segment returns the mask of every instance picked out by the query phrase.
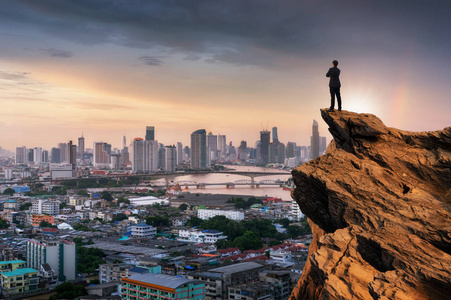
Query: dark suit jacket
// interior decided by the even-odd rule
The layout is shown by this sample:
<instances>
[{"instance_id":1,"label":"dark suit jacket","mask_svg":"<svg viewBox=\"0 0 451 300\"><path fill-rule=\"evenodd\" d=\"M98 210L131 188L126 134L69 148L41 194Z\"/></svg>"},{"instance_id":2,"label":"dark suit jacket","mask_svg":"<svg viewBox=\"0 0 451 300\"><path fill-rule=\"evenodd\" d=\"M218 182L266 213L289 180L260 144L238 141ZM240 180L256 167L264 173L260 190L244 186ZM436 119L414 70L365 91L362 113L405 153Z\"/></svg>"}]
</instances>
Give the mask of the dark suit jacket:
<instances>
[{"instance_id":1,"label":"dark suit jacket","mask_svg":"<svg viewBox=\"0 0 451 300\"><path fill-rule=\"evenodd\" d=\"M341 70L336 67L331 67L333 68L330 68L326 75L326 77L330 77L329 87L337 88L341 87L341 84L339 79L340 71Z\"/></svg>"}]
</instances>

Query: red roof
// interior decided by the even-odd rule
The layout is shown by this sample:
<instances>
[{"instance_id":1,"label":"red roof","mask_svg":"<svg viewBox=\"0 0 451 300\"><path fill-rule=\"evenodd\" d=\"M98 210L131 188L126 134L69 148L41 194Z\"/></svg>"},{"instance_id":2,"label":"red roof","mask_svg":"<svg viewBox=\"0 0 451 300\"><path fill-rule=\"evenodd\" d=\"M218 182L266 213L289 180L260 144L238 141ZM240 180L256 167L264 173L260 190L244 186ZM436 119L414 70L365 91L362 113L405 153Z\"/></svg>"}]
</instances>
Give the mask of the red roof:
<instances>
[{"instance_id":1,"label":"red roof","mask_svg":"<svg viewBox=\"0 0 451 300\"><path fill-rule=\"evenodd\" d=\"M236 247L231 247L233 248L218 249L217 252L221 254L224 254L233 253L237 251L240 252L240 249Z\"/></svg>"},{"instance_id":2,"label":"red roof","mask_svg":"<svg viewBox=\"0 0 451 300\"><path fill-rule=\"evenodd\" d=\"M268 257L265 255L261 255L253 257L252 257L242 260L245 262L260 260L260 261L263 260L268 260Z\"/></svg>"}]
</instances>

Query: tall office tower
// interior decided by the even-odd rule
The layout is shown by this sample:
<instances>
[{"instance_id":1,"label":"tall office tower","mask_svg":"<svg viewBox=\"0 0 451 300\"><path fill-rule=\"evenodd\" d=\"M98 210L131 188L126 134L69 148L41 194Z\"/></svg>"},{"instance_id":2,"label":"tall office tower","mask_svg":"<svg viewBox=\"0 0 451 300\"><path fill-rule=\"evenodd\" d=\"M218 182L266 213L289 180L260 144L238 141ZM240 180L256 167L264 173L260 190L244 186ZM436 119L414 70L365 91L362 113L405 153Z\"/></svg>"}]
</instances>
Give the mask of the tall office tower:
<instances>
[{"instance_id":1,"label":"tall office tower","mask_svg":"<svg viewBox=\"0 0 451 300\"><path fill-rule=\"evenodd\" d=\"M320 137L320 153L324 153L327 149L327 141L326 137Z\"/></svg>"},{"instance_id":2,"label":"tall office tower","mask_svg":"<svg viewBox=\"0 0 451 300\"><path fill-rule=\"evenodd\" d=\"M268 156L269 152L270 136L270 131L264 130L260 132L260 153L261 157L260 160L262 164L266 164L269 162L269 158Z\"/></svg>"},{"instance_id":3,"label":"tall office tower","mask_svg":"<svg viewBox=\"0 0 451 300\"><path fill-rule=\"evenodd\" d=\"M28 240L26 246L27 267L32 268L37 270L41 270L43 264L48 264L58 275L58 281L74 280L76 279L77 271L76 269L77 263L76 244L72 242L64 240L58 241L48 241Z\"/></svg>"},{"instance_id":4,"label":"tall office tower","mask_svg":"<svg viewBox=\"0 0 451 300\"><path fill-rule=\"evenodd\" d=\"M183 146L181 142L177 142L177 164L179 164L183 162Z\"/></svg>"},{"instance_id":5,"label":"tall office tower","mask_svg":"<svg viewBox=\"0 0 451 300\"><path fill-rule=\"evenodd\" d=\"M177 151L175 146L174 145L172 146L166 146L165 153L165 171L171 173L175 173L177 162Z\"/></svg>"},{"instance_id":6,"label":"tall office tower","mask_svg":"<svg viewBox=\"0 0 451 300\"><path fill-rule=\"evenodd\" d=\"M127 146L126 145L126 137L124 134L123 139L123 148L124 150Z\"/></svg>"},{"instance_id":7,"label":"tall office tower","mask_svg":"<svg viewBox=\"0 0 451 300\"><path fill-rule=\"evenodd\" d=\"M147 141L151 141L155 140L155 127L153 126L146 126L146 131L145 140Z\"/></svg>"},{"instance_id":8,"label":"tall office tower","mask_svg":"<svg viewBox=\"0 0 451 300\"><path fill-rule=\"evenodd\" d=\"M136 173L137 172L156 172L158 169L158 161L159 145L157 141L145 141L141 138L135 138L132 143L132 149L133 153L132 162L132 171Z\"/></svg>"},{"instance_id":9,"label":"tall office tower","mask_svg":"<svg viewBox=\"0 0 451 300\"><path fill-rule=\"evenodd\" d=\"M128 147L124 147L121 152L121 159L123 164L129 164L130 162L130 157L128 149Z\"/></svg>"},{"instance_id":10,"label":"tall office tower","mask_svg":"<svg viewBox=\"0 0 451 300\"><path fill-rule=\"evenodd\" d=\"M288 158L295 157L295 153L296 143L292 142L288 142L286 148L286 157Z\"/></svg>"},{"instance_id":11,"label":"tall office tower","mask_svg":"<svg viewBox=\"0 0 451 300\"><path fill-rule=\"evenodd\" d=\"M226 139L226 135L222 135L218 134L217 138L218 150L218 155L220 158L225 157L227 153L226 150L227 146Z\"/></svg>"},{"instance_id":12,"label":"tall office tower","mask_svg":"<svg viewBox=\"0 0 451 300\"><path fill-rule=\"evenodd\" d=\"M165 147L164 145L160 143L159 145L158 152L158 169L164 169L165 167L164 162L165 164Z\"/></svg>"},{"instance_id":13,"label":"tall office tower","mask_svg":"<svg viewBox=\"0 0 451 300\"><path fill-rule=\"evenodd\" d=\"M35 147L33 150L33 159L34 163L36 163L37 164L42 162L42 148L40 147Z\"/></svg>"},{"instance_id":14,"label":"tall office tower","mask_svg":"<svg viewBox=\"0 0 451 300\"><path fill-rule=\"evenodd\" d=\"M218 147L218 137L217 135L213 135L212 132L209 132L207 136L207 140L208 154L209 158L214 161L215 160L217 159Z\"/></svg>"},{"instance_id":15,"label":"tall office tower","mask_svg":"<svg viewBox=\"0 0 451 300\"><path fill-rule=\"evenodd\" d=\"M13 167L11 166L5 166L4 170L5 174L5 179L7 180L11 180L13 177Z\"/></svg>"},{"instance_id":16,"label":"tall office tower","mask_svg":"<svg viewBox=\"0 0 451 300\"><path fill-rule=\"evenodd\" d=\"M28 163L33 163L34 161L34 149L27 149L27 155Z\"/></svg>"},{"instance_id":17,"label":"tall office tower","mask_svg":"<svg viewBox=\"0 0 451 300\"><path fill-rule=\"evenodd\" d=\"M237 158L242 161L246 161L247 157L247 142L243 140L242 142L241 140L240 146L238 148L238 156Z\"/></svg>"},{"instance_id":18,"label":"tall office tower","mask_svg":"<svg viewBox=\"0 0 451 300\"><path fill-rule=\"evenodd\" d=\"M60 149L60 159L61 163L69 163L70 159L70 152L68 143L59 143L58 146Z\"/></svg>"},{"instance_id":19,"label":"tall office tower","mask_svg":"<svg viewBox=\"0 0 451 300\"><path fill-rule=\"evenodd\" d=\"M104 143L104 148L108 155L111 155L112 153L112 145L107 143Z\"/></svg>"},{"instance_id":20,"label":"tall office tower","mask_svg":"<svg viewBox=\"0 0 451 300\"><path fill-rule=\"evenodd\" d=\"M42 160L40 160L44 163L47 163L49 160L49 154L48 150L43 150L42 153Z\"/></svg>"},{"instance_id":21,"label":"tall office tower","mask_svg":"<svg viewBox=\"0 0 451 300\"><path fill-rule=\"evenodd\" d=\"M278 131L277 127L273 127L272 130L273 139L273 143L277 144L279 142L278 137Z\"/></svg>"},{"instance_id":22,"label":"tall office tower","mask_svg":"<svg viewBox=\"0 0 451 300\"><path fill-rule=\"evenodd\" d=\"M187 146L185 146L183 150L183 154L184 156L183 160L188 161L190 160L191 156L191 149Z\"/></svg>"},{"instance_id":23,"label":"tall office tower","mask_svg":"<svg viewBox=\"0 0 451 300\"><path fill-rule=\"evenodd\" d=\"M269 147L268 154L268 163L276 163L277 161L277 144L275 143L270 143L268 149Z\"/></svg>"},{"instance_id":24,"label":"tall office tower","mask_svg":"<svg viewBox=\"0 0 451 300\"><path fill-rule=\"evenodd\" d=\"M27 164L28 162L27 148L24 146L22 147L16 147L15 163L18 164Z\"/></svg>"},{"instance_id":25,"label":"tall office tower","mask_svg":"<svg viewBox=\"0 0 451 300\"><path fill-rule=\"evenodd\" d=\"M284 144L279 142L277 145L277 163L279 163L283 164L285 161L285 154L286 148Z\"/></svg>"},{"instance_id":26,"label":"tall office tower","mask_svg":"<svg viewBox=\"0 0 451 300\"><path fill-rule=\"evenodd\" d=\"M232 144L232 142L230 142L228 147L227 148L227 156L229 160L233 160L237 158L237 153L236 149Z\"/></svg>"},{"instance_id":27,"label":"tall office tower","mask_svg":"<svg viewBox=\"0 0 451 300\"><path fill-rule=\"evenodd\" d=\"M207 151L206 136L206 132L203 128L199 130L195 131L191 134L191 169L203 169L207 168Z\"/></svg>"},{"instance_id":28,"label":"tall office tower","mask_svg":"<svg viewBox=\"0 0 451 300\"><path fill-rule=\"evenodd\" d=\"M81 138L80 136L78 139L78 155L81 156L85 153L85 140L83 136L83 133Z\"/></svg>"},{"instance_id":29,"label":"tall office tower","mask_svg":"<svg viewBox=\"0 0 451 300\"><path fill-rule=\"evenodd\" d=\"M316 120L313 120L312 130L311 143L311 156L310 154L311 159L313 159L319 156L320 151L320 144L319 137L318 124Z\"/></svg>"},{"instance_id":30,"label":"tall office tower","mask_svg":"<svg viewBox=\"0 0 451 300\"><path fill-rule=\"evenodd\" d=\"M111 156L111 160L110 167L112 170L120 170L122 165L121 154L112 154Z\"/></svg>"},{"instance_id":31,"label":"tall office tower","mask_svg":"<svg viewBox=\"0 0 451 300\"><path fill-rule=\"evenodd\" d=\"M57 148L53 147L50 154L51 156L51 163L57 163L57 164L61 163L61 159L60 155L61 151L60 148Z\"/></svg>"},{"instance_id":32,"label":"tall office tower","mask_svg":"<svg viewBox=\"0 0 451 300\"><path fill-rule=\"evenodd\" d=\"M76 156L77 146L72 144L72 141L69 141L68 145L69 149L69 163L72 164L74 170L76 167Z\"/></svg>"},{"instance_id":33,"label":"tall office tower","mask_svg":"<svg viewBox=\"0 0 451 300\"><path fill-rule=\"evenodd\" d=\"M105 148L106 143L100 142L94 142L93 147L94 154L93 155L93 165L96 167L104 167L109 166L110 160L110 156Z\"/></svg>"}]
</instances>

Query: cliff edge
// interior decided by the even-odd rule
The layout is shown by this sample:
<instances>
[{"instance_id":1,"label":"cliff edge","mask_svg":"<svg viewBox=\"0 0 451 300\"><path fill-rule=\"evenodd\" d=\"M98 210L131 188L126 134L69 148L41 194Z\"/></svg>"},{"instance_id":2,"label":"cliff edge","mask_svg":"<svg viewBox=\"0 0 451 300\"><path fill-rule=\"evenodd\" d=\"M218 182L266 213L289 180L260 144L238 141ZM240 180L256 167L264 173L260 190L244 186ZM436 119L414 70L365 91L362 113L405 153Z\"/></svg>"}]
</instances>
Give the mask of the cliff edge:
<instances>
[{"instance_id":1,"label":"cliff edge","mask_svg":"<svg viewBox=\"0 0 451 300\"><path fill-rule=\"evenodd\" d=\"M321 110L321 114L335 140L329 144L326 154L294 169L292 173L295 186L292 195L311 224L314 236L309 252L309 258L300 279L289 300L337 299L450 299L451 289L451 127L432 132L409 132L387 127L375 115Z\"/></svg>"}]
</instances>

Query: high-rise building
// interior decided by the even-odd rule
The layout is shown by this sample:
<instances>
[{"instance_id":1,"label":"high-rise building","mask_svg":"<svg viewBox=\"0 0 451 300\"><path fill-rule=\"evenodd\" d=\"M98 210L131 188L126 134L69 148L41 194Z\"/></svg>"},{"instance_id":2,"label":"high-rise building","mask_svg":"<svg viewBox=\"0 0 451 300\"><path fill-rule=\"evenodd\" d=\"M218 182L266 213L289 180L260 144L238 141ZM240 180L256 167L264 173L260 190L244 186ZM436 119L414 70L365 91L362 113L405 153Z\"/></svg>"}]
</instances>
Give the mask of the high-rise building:
<instances>
[{"instance_id":1,"label":"high-rise building","mask_svg":"<svg viewBox=\"0 0 451 300\"><path fill-rule=\"evenodd\" d=\"M123 149L127 147L126 144L126 137L124 134L123 139Z\"/></svg>"},{"instance_id":2,"label":"high-rise building","mask_svg":"<svg viewBox=\"0 0 451 300\"><path fill-rule=\"evenodd\" d=\"M80 156L84 154L85 152L85 140L83 136L83 134L81 138L80 136L78 139L78 155Z\"/></svg>"},{"instance_id":3,"label":"high-rise building","mask_svg":"<svg viewBox=\"0 0 451 300\"><path fill-rule=\"evenodd\" d=\"M28 162L27 148L24 146L22 147L16 147L15 163L18 164L27 164Z\"/></svg>"},{"instance_id":4,"label":"high-rise building","mask_svg":"<svg viewBox=\"0 0 451 300\"><path fill-rule=\"evenodd\" d=\"M195 131L191 134L191 169L203 169L207 168L207 151L206 136L206 132L203 128L199 130Z\"/></svg>"},{"instance_id":5,"label":"high-rise building","mask_svg":"<svg viewBox=\"0 0 451 300\"><path fill-rule=\"evenodd\" d=\"M217 158L218 148L218 144L217 139L218 141L218 137L217 135L213 135L212 132L209 132L207 136L207 140L208 154L207 154L212 161L216 160Z\"/></svg>"},{"instance_id":6,"label":"high-rise building","mask_svg":"<svg viewBox=\"0 0 451 300\"><path fill-rule=\"evenodd\" d=\"M238 159L242 161L246 161L247 157L247 142L243 140L242 142L241 140L240 146L238 148Z\"/></svg>"},{"instance_id":7,"label":"high-rise building","mask_svg":"<svg viewBox=\"0 0 451 300\"><path fill-rule=\"evenodd\" d=\"M286 148L286 157L288 158L295 157L295 153L296 143L292 142L288 142Z\"/></svg>"},{"instance_id":8,"label":"high-rise building","mask_svg":"<svg viewBox=\"0 0 451 300\"><path fill-rule=\"evenodd\" d=\"M158 152L158 169L164 169L165 167L165 147L164 145L160 143L159 145Z\"/></svg>"},{"instance_id":9,"label":"high-rise building","mask_svg":"<svg viewBox=\"0 0 451 300\"><path fill-rule=\"evenodd\" d=\"M34 163L38 164L42 162L42 148L40 147L35 147L33 151L33 159Z\"/></svg>"},{"instance_id":10,"label":"high-rise building","mask_svg":"<svg viewBox=\"0 0 451 300\"><path fill-rule=\"evenodd\" d=\"M275 143L271 143L269 144L268 157L268 162L271 163L277 163L277 144Z\"/></svg>"},{"instance_id":11,"label":"high-rise building","mask_svg":"<svg viewBox=\"0 0 451 300\"><path fill-rule=\"evenodd\" d=\"M13 177L13 167L11 166L6 166L4 169L5 175L5 179L7 180L11 180Z\"/></svg>"},{"instance_id":12,"label":"high-rise building","mask_svg":"<svg viewBox=\"0 0 451 300\"><path fill-rule=\"evenodd\" d=\"M111 161L110 168L113 170L117 170L121 169L122 164L121 155L122 154L112 154L111 157Z\"/></svg>"},{"instance_id":13,"label":"high-rise building","mask_svg":"<svg viewBox=\"0 0 451 300\"><path fill-rule=\"evenodd\" d=\"M217 138L218 152L218 157L222 158L226 156L227 152L226 151L227 146L226 139L226 135L222 135L218 134Z\"/></svg>"},{"instance_id":14,"label":"high-rise building","mask_svg":"<svg viewBox=\"0 0 451 300\"><path fill-rule=\"evenodd\" d=\"M177 142L177 164L179 164L183 162L183 146L181 142Z\"/></svg>"},{"instance_id":15,"label":"high-rise building","mask_svg":"<svg viewBox=\"0 0 451 300\"><path fill-rule=\"evenodd\" d=\"M177 153L176 148L173 144L173 146L166 146L165 153L165 171L170 173L174 173L176 169L177 161Z\"/></svg>"},{"instance_id":16,"label":"high-rise building","mask_svg":"<svg viewBox=\"0 0 451 300\"><path fill-rule=\"evenodd\" d=\"M77 274L76 265L77 267L76 247L75 243L64 240L58 241L40 241L32 239L27 241L26 248L27 266L40 271L42 264L49 264L54 271L58 273L58 278L60 281L75 280Z\"/></svg>"},{"instance_id":17,"label":"high-rise building","mask_svg":"<svg viewBox=\"0 0 451 300\"><path fill-rule=\"evenodd\" d=\"M76 162L77 146L72 144L72 141L69 141L68 145L69 149L69 163L72 164L74 170L76 167Z\"/></svg>"},{"instance_id":18,"label":"high-rise building","mask_svg":"<svg viewBox=\"0 0 451 300\"><path fill-rule=\"evenodd\" d=\"M135 138L132 143L133 152L132 163L132 171L136 173L137 172L156 172L158 169L158 155L159 145L157 141L145 141L141 138Z\"/></svg>"},{"instance_id":19,"label":"high-rise building","mask_svg":"<svg viewBox=\"0 0 451 300\"><path fill-rule=\"evenodd\" d=\"M93 155L93 162L94 166L99 167L104 167L109 166L110 162L110 156L105 147L108 144L101 142L94 142L93 147L94 154Z\"/></svg>"},{"instance_id":20,"label":"high-rise building","mask_svg":"<svg viewBox=\"0 0 451 300\"><path fill-rule=\"evenodd\" d=\"M128 149L128 147L124 147L121 152L121 159L123 164L129 164L130 162L130 157Z\"/></svg>"},{"instance_id":21,"label":"high-rise building","mask_svg":"<svg viewBox=\"0 0 451 300\"><path fill-rule=\"evenodd\" d=\"M277 127L273 127L272 130L273 139L273 143L277 144L279 142L278 137L278 131Z\"/></svg>"},{"instance_id":22,"label":"high-rise building","mask_svg":"<svg viewBox=\"0 0 451 300\"><path fill-rule=\"evenodd\" d=\"M270 135L270 131L264 130L260 132L260 153L261 157L260 160L262 164L267 164L269 161L269 156L268 158L269 153Z\"/></svg>"},{"instance_id":23,"label":"high-rise building","mask_svg":"<svg viewBox=\"0 0 451 300\"><path fill-rule=\"evenodd\" d=\"M316 120L313 120L312 130L311 143L311 156L310 154L311 159L313 159L319 156L320 152L320 139L319 135L318 124Z\"/></svg>"},{"instance_id":24,"label":"high-rise building","mask_svg":"<svg viewBox=\"0 0 451 300\"><path fill-rule=\"evenodd\" d=\"M147 141L151 141L155 140L155 127L153 126L146 126L146 131L145 140Z\"/></svg>"},{"instance_id":25,"label":"high-rise building","mask_svg":"<svg viewBox=\"0 0 451 300\"><path fill-rule=\"evenodd\" d=\"M50 154L51 156L51 163L55 163L57 164L61 163L61 159L60 154L61 152L60 148L57 148L53 147Z\"/></svg>"},{"instance_id":26,"label":"high-rise building","mask_svg":"<svg viewBox=\"0 0 451 300\"><path fill-rule=\"evenodd\" d=\"M60 162L63 163L70 163L70 153L69 144L67 143L59 143L58 146L60 150Z\"/></svg>"},{"instance_id":27,"label":"high-rise building","mask_svg":"<svg viewBox=\"0 0 451 300\"><path fill-rule=\"evenodd\" d=\"M326 137L320 137L320 153L324 153L327 149L327 141Z\"/></svg>"},{"instance_id":28,"label":"high-rise building","mask_svg":"<svg viewBox=\"0 0 451 300\"><path fill-rule=\"evenodd\" d=\"M28 163L33 163L34 161L34 149L27 149Z\"/></svg>"},{"instance_id":29,"label":"high-rise building","mask_svg":"<svg viewBox=\"0 0 451 300\"><path fill-rule=\"evenodd\" d=\"M44 163L48 163L49 159L49 154L48 150L43 150L42 153L42 160L40 160Z\"/></svg>"},{"instance_id":30,"label":"high-rise building","mask_svg":"<svg viewBox=\"0 0 451 300\"><path fill-rule=\"evenodd\" d=\"M285 146L284 144L279 142L277 145L277 163L279 163L283 164L285 161L285 150L286 152Z\"/></svg>"}]
</instances>

